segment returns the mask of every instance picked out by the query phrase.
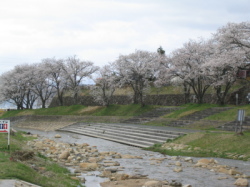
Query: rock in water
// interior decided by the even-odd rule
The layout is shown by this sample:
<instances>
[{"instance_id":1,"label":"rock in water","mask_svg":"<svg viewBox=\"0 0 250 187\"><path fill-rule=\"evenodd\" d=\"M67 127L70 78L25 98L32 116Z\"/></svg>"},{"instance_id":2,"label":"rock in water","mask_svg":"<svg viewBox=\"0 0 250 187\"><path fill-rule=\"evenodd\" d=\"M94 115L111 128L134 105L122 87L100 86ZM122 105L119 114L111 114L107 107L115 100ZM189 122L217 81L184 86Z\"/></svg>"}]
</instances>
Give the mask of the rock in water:
<instances>
[{"instance_id":1,"label":"rock in water","mask_svg":"<svg viewBox=\"0 0 250 187\"><path fill-rule=\"evenodd\" d=\"M248 186L249 184L248 180L246 179L240 178L236 180L234 184L234 185L241 186Z\"/></svg>"},{"instance_id":2,"label":"rock in water","mask_svg":"<svg viewBox=\"0 0 250 187\"><path fill-rule=\"evenodd\" d=\"M57 138L61 138L61 135L59 134L57 134L53 137Z\"/></svg>"},{"instance_id":3,"label":"rock in water","mask_svg":"<svg viewBox=\"0 0 250 187\"><path fill-rule=\"evenodd\" d=\"M67 151L62 152L59 156L59 159L67 159L70 155L71 154Z\"/></svg>"}]
</instances>

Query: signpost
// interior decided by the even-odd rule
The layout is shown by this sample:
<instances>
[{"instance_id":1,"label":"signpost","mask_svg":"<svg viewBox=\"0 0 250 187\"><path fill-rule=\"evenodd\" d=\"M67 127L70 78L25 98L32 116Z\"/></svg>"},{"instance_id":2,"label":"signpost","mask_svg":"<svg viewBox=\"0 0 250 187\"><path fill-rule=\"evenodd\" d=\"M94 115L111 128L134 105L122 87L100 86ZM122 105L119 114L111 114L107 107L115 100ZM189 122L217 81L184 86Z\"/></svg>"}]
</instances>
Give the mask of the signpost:
<instances>
[{"instance_id":1,"label":"signpost","mask_svg":"<svg viewBox=\"0 0 250 187\"><path fill-rule=\"evenodd\" d=\"M236 94L236 107L238 104L238 94Z\"/></svg>"},{"instance_id":2,"label":"signpost","mask_svg":"<svg viewBox=\"0 0 250 187\"><path fill-rule=\"evenodd\" d=\"M10 120L0 120L0 133L8 133L8 150L10 147L9 148L10 145Z\"/></svg>"},{"instance_id":3,"label":"signpost","mask_svg":"<svg viewBox=\"0 0 250 187\"><path fill-rule=\"evenodd\" d=\"M235 130L236 134L238 131L238 122L240 122L239 126L240 126L239 130L240 128L240 133L242 133L242 124L245 118L245 110L241 109L239 109L238 112L237 120Z\"/></svg>"}]
</instances>

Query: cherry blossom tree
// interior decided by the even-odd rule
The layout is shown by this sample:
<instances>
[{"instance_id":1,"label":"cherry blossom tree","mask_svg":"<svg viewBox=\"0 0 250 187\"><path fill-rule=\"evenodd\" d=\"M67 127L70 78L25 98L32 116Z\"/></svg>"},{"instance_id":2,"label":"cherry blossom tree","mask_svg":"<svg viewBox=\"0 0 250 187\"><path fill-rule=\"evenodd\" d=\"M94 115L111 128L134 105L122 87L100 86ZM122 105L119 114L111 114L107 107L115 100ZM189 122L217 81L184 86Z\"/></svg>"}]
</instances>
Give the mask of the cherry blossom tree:
<instances>
[{"instance_id":1,"label":"cherry blossom tree","mask_svg":"<svg viewBox=\"0 0 250 187\"><path fill-rule=\"evenodd\" d=\"M36 65L35 72L34 82L33 90L39 98L41 102L42 106L42 108L44 108L46 107L46 103L55 95L56 91L55 86L54 88L52 80L48 77L50 77L50 69L45 65L48 63L40 63Z\"/></svg>"},{"instance_id":2,"label":"cherry blossom tree","mask_svg":"<svg viewBox=\"0 0 250 187\"><path fill-rule=\"evenodd\" d=\"M133 98L133 100L135 104L139 104L140 103L143 107L144 105L144 97L148 90L150 86L150 81L151 83L154 79L156 70L158 67L157 53L154 53L146 51L136 50L135 52L128 55L120 55L118 59L113 63L113 66L118 77L119 77L119 81L120 85L128 85L132 88L134 93Z\"/></svg>"},{"instance_id":3,"label":"cherry blossom tree","mask_svg":"<svg viewBox=\"0 0 250 187\"><path fill-rule=\"evenodd\" d=\"M113 71L111 70L111 66L107 65L103 66L98 72L98 77L95 81L96 85L92 87L91 92L92 97L93 95L94 100L105 106L109 106L114 93L117 87L117 83L118 81L117 77Z\"/></svg>"},{"instance_id":4,"label":"cherry blossom tree","mask_svg":"<svg viewBox=\"0 0 250 187\"><path fill-rule=\"evenodd\" d=\"M74 98L75 104L77 103L79 91L80 91L80 85L81 85L84 78L91 78L91 75L98 70L98 67L93 65L93 62L87 61L82 61L78 58L75 57L77 56L74 56L70 57L65 60L65 64L63 67L63 69L65 73L65 75L68 80L68 87L71 92L72 90L72 94Z\"/></svg>"},{"instance_id":5,"label":"cherry blossom tree","mask_svg":"<svg viewBox=\"0 0 250 187\"><path fill-rule=\"evenodd\" d=\"M37 97L37 95L33 92L34 80L35 75L34 72L34 66L25 64L24 65L20 65L16 66L15 67L14 69L3 74L2 73L1 80L1 93L0 93L2 97L5 101L8 101L16 105L18 109L22 109L27 108L32 109L35 101L36 101Z\"/></svg>"},{"instance_id":6,"label":"cherry blossom tree","mask_svg":"<svg viewBox=\"0 0 250 187\"><path fill-rule=\"evenodd\" d=\"M23 81L23 86L26 92L25 93L24 104L26 107L24 108L31 109L32 109L34 104L38 97L34 91L33 92L35 83L36 85L35 78L36 77L35 70L36 68L34 64L30 64L32 65L24 65L18 66L15 68L19 74L21 78ZM18 72L19 71L21 72Z\"/></svg>"},{"instance_id":7,"label":"cherry blossom tree","mask_svg":"<svg viewBox=\"0 0 250 187\"><path fill-rule=\"evenodd\" d=\"M14 70L12 70L2 74L0 78L0 88L1 100L15 104L17 107L17 109L21 109L23 108L24 92L21 86L16 86L19 85L19 79L16 79L15 75Z\"/></svg>"},{"instance_id":8,"label":"cherry blossom tree","mask_svg":"<svg viewBox=\"0 0 250 187\"><path fill-rule=\"evenodd\" d=\"M48 71L47 70L48 76L48 81L52 83L52 88L53 86L56 91L57 97L60 106L63 106L63 97L68 86L68 80L66 75L65 77L65 70L64 72L65 67L64 66L64 62L62 59L48 58L47 59L43 59L42 62Z\"/></svg>"},{"instance_id":9,"label":"cherry blossom tree","mask_svg":"<svg viewBox=\"0 0 250 187\"><path fill-rule=\"evenodd\" d=\"M213 84L212 84L216 91L217 98L217 102L224 105L226 96L229 90L232 86L236 80L236 75L239 69L239 68L243 68L249 66L250 54L250 22L242 22L240 23L228 23L227 25L220 28L217 31L214 35L214 39L216 42L216 53L211 61L211 68L215 71L212 71L215 80ZM221 89L224 88L224 90Z\"/></svg>"},{"instance_id":10,"label":"cherry blossom tree","mask_svg":"<svg viewBox=\"0 0 250 187\"><path fill-rule=\"evenodd\" d=\"M243 22L239 23L229 23L225 26L224 26L217 30L217 31L214 35L215 37L218 41L220 45L224 48L232 49L233 48L237 48L241 50L245 53L245 57L249 60L250 60L250 22Z\"/></svg>"},{"instance_id":11,"label":"cherry blossom tree","mask_svg":"<svg viewBox=\"0 0 250 187\"><path fill-rule=\"evenodd\" d=\"M211 43L211 41L206 41L202 39L198 41L193 41L191 40L187 43L184 44L183 48L178 49L172 52L171 57L171 62L172 66L169 70L172 77L178 77L183 80L183 84L187 86L190 86L194 93L197 99L198 103L203 103L203 99L204 95L211 84L211 80L210 79L202 68L202 66L210 57L212 53L213 55L213 49Z\"/></svg>"},{"instance_id":12,"label":"cherry blossom tree","mask_svg":"<svg viewBox=\"0 0 250 187\"><path fill-rule=\"evenodd\" d=\"M215 90L217 98L217 104L224 105L226 101L225 102L226 96L227 96L230 89L236 81L237 79L237 73L240 67L244 66L245 59L241 52L238 50L234 50L218 52L214 54L212 58L204 64L203 63L202 67L207 74L211 81L211 85Z\"/></svg>"}]
</instances>

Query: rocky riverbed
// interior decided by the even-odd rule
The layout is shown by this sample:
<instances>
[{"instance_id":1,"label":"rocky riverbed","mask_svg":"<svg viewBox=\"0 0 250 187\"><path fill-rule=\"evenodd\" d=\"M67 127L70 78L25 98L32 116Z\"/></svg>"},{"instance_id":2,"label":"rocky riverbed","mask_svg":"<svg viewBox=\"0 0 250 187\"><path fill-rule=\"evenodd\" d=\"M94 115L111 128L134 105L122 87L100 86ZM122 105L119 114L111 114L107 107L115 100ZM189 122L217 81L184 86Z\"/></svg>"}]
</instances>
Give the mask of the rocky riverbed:
<instances>
[{"instance_id":1,"label":"rocky riverbed","mask_svg":"<svg viewBox=\"0 0 250 187\"><path fill-rule=\"evenodd\" d=\"M250 162L234 160L213 158L198 158L171 156L164 155L117 143L95 138L69 133L60 133L53 131L41 131L25 129L33 134L39 134L38 139L27 143L29 146L45 155L69 168L74 173L73 178L85 182L86 187L95 187L99 186L106 187L119 187L164 186L172 186L213 187L247 186L250 175Z\"/></svg>"}]
</instances>

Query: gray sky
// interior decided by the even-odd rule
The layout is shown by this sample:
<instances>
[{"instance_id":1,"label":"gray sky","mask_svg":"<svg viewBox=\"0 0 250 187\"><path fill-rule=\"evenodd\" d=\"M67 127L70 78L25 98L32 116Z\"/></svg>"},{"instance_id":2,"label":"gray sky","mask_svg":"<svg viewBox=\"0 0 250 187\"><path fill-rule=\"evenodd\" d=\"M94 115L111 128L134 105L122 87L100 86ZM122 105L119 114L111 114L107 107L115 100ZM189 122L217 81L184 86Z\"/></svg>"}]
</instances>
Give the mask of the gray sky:
<instances>
[{"instance_id":1,"label":"gray sky","mask_svg":"<svg viewBox=\"0 0 250 187\"><path fill-rule=\"evenodd\" d=\"M92 61L96 65L101 66L117 59L120 54L128 54L133 52L137 49L143 50L154 51L160 46L168 53L181 46L190 39L207 38L219 28L225 25L229 22L237 22L250 21L250 0L140 0L1 0L0 9L0 74L11 69L17 64L32 63L39 62L44 58L56 57L57 58L65 58L69 56L75 55L84 60Z\"/></svg>"}]
</instances>

